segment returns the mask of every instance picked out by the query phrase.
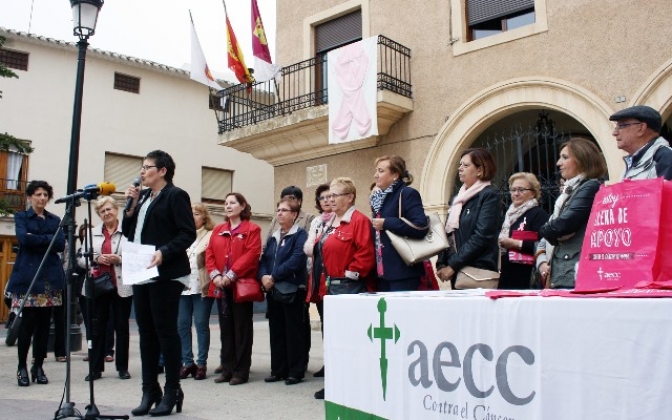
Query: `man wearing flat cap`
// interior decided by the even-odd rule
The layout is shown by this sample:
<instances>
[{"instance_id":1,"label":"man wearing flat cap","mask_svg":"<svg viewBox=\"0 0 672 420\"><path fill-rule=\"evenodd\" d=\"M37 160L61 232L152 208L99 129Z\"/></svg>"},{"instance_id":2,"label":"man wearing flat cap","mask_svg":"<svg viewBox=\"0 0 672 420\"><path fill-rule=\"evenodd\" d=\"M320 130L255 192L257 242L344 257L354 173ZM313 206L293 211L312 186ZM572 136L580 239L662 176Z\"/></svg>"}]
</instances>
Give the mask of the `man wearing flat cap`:
<instances>
[{"instance_id":1,"label":"man wearing flat cap","mask_svg":"<svg viewBox=\"0 0 672 420\"><path fill-rule=\"evenodd\" d=\"M662 126L662 119L659 112L649 106L639 105L626 108L611 115L609 119L617 123L612 134L616 139L618 148L629 154L624 159L627 166L621 179L647 179L663 177L667 180L672 179L672 149L664 138L660 134Z\"/></svg>"}]
</instances>

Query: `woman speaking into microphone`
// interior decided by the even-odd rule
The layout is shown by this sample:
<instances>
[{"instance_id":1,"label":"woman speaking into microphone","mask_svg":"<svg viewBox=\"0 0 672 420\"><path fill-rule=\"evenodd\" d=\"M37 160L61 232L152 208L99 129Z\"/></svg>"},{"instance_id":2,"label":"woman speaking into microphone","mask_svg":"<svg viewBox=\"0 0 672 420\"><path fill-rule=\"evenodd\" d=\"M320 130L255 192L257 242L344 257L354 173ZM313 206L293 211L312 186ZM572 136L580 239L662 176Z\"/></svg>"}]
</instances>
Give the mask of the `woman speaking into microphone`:
<instances>
[{"instance_id":1,"label":"woman speaking into microphone","mask_svg":"<svg viewBox=\"0 0 672 420\"><path fill-rule=\"evenodd\" d=\"M181 412L184 395L180 387L181 348L177 325L180 294L189 283L190 265L186 251L196 239L196 230L189 195L171 182L176 168L172 157L164 151L154 150L145 157L140 173L144 191L133 185L126 190L126 198L133 198L129 209L123 213L122 232L130 242L156 246L149 268L157 266L159 276L133 285L134 304L140 339L140 351L142 367L142 388L143 394L140 406L131 411L134 416L149 414L155 416L169 415L176 405L176 412ZM164 356L166 380L163 394L158 381L159 354Z\"/></svg>"}]
</instances>

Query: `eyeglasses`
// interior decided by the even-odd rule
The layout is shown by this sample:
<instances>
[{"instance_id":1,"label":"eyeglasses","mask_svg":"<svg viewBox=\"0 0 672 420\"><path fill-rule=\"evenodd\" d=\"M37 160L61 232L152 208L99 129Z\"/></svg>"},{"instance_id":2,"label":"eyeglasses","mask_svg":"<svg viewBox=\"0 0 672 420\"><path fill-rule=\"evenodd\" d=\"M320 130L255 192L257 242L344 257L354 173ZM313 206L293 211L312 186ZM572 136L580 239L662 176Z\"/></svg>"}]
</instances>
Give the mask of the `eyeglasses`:
<instances>
[{"instance_id":1,"label":"eyeglasses","mask_svg":"<svg viewBox=\"0 0 672 420\"><path fill-rule=\"evenodd\" d=\"M514 189L510 189L510 191L512 194L517 193L523 193L526 191L533 191L533 189L527 188L512 188Z\"/></svg>"},{"instance_id":2,"label":"eyeglasses","mask_svg":"<svg viewBox=\"0 0 672 420\"><path fill-rule=\"evenodd\" d=\"M324 195L326 196L321 196L319 197L319 201L325 201L329 199L331 197L328 195Z\"/></svg>"},{"instance_id":3,"label":"eyeglasses","mask_svg":"<svg viewBox=\"0 0 672 420\"><path fill-rule=\"evenodd\" d=\"M615 126L615 130L621 131L623 129L633 125L640 125L644 123L640 122L634 122L632 123L628 123L618 124Z\"/></svg>"},{"instance_id":4,"label":"eyeglasses","mask_svg":"<svg viewBox=\"0 0 672 420\"><path fill-rule=\"evenodd\" d=\"M284 208L278 208L276 211L276 213L281 213L290 212L293 210Z\"/></svg>"},{"instance_id":5,"label":"eyeglasses","mask_svg":"<svg viewBox=\"0 0 672 420\"><path fill-rule=\"evenodd\" d=\"M141 172L142 170L147 171L151 168L158 168L158 166L152 165L142 165L140 168Z\"/></svg>"},{"instance_id":6,"label":"eyeglasses","mask_svg":"<svg viewBox=\"0 0 672 420\"><path fill-rule=\"evenodd\" d=\"M343 193L339 194L331 194L327 196L330 199L336 199L338 197L347 195L352 193Z\"/></svg>"}]
</instances>

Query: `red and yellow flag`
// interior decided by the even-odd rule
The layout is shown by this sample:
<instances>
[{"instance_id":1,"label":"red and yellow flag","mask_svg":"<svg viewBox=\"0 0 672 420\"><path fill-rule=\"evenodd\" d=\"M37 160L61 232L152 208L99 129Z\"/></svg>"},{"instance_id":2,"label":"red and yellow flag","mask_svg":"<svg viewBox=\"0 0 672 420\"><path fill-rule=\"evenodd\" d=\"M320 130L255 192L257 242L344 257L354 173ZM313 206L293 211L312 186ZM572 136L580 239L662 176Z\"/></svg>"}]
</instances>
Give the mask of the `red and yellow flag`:
<instances>
[{"instance_id":1,"label":"red and yellow flag","mask_svg":"<svg viewBox=\"0 0 672 420\"><path fill-rule=\"evenodd\" d=\"M243 53L237 40L227 14L226 18L227 30L228 60L228 66L235 74L240 83L253 83L254 79L250 73L245 63Z\"/></svg>"}]
</instances>

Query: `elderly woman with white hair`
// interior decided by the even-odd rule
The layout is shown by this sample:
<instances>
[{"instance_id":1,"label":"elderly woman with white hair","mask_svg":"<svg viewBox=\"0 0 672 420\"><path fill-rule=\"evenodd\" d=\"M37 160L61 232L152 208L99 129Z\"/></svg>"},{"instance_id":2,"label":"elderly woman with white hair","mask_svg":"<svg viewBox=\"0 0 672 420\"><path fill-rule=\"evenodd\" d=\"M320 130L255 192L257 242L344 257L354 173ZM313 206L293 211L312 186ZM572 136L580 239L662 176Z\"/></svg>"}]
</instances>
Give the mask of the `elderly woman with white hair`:
<instances>
[{"instance_id":1,"label":"elderly woman with white hair","mask_svg":"<svg viewBox=\"0 0 672 420\"><path fill-rule=\"evenodd\" d=\"M499 239L500 248L502 252L501 259L501 271L498 289L529 289L532 270L534 269L534 256L538 239L538 231L547 221L549 216L539 205L539 198L541 194L540 183L534 174L523 172L519 172L512 175L509 179L509 190L512 202L505 215Z\"/></svg>"}]
</instances>

